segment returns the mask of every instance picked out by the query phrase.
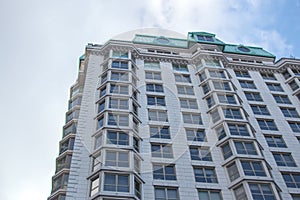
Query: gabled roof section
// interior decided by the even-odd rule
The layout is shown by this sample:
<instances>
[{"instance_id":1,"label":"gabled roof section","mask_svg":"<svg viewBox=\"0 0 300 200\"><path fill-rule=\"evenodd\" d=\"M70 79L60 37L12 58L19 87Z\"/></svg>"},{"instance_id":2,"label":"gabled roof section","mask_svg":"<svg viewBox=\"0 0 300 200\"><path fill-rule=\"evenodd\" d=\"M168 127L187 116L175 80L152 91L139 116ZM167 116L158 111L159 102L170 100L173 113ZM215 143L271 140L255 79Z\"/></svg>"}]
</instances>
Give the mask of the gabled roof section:
<instances>
[{"instance_id":1,"label":"gabled roof section","mask_svg":"<svg viewBox=\"0 0 300 200\"><path fill-rule=\"evenodd\" d=\"M184 39L170 38L162 36L153 36L136 34L134 40L133 38L133 43L149 44L156 45L174 47L183 48L187 48L188 46L188 41Z\"/></svg>"},{"instance_id":2,"label":"gabled roof section","mask_svg":"<svg viewBox=\"0 0 300 200\"><path fill-rule=\"evenodd\" d=\"M188 39L189 41L193 41L199 43L211 44L220 45L225 45L225 43L215 37L215 34L210 33L206 32L188 32Z\"/></svg>"},{"instance_id":3,"label":"gabled roof section","mask_svg":"<svg viewBox=\"0 0 300 200\"><path fill-rule=\"evenodd\" d=\"M260 47L255 47L240 45L226 44L223 51L225 53L229 53L240 54L254 56L260 56L264 57L275 58L275 56L267 51Z\"/></svg>"}]
</instances>

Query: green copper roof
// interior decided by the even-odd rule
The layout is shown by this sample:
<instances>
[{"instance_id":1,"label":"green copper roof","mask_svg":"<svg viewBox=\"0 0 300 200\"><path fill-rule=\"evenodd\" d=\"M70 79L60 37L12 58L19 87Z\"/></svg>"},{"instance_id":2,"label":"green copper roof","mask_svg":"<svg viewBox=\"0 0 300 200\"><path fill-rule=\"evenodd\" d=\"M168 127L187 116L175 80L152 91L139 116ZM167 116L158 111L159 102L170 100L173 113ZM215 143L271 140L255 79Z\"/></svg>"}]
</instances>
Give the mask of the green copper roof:
<instances>
[{"instance_id":1,"label":"green copper roof","mask_svg":"<svg viewBox=\"0 0 300 200\"><path fill-rule=\"evenodd\" d=\"M83 55L79 57L79 59L80 61L85 59L85 54L83 54Z\"/></svg>"},{"instance_id":2,"label":"green copper roof","mask_svg":"<svg viewBox=\"0 0 300 200\"><path fill-rule=\"evenodd\" d=\"M215 37L215 34L204 32L188 32L188 39L189 41L193 41L199 43L215 44L218 45L224 45L225 43Z\"/></svg>"},{"instance_id":3,"label":"green copper roof","mask_svg":"<svg viewBox=\"0 0 300 200\"><path fill-rule=\"evenodd\" d=\"M220 40L215 37L215 34L210 33L206 32L188 32L187 40L183 39L169 38L162 36L152 36L146 35L136 34L134 39L133 40L134 43L148 44L164 46L176 47L183 48L187 48L195 44L195 43L206 44L218 45L221 51L225 53L230 53L246 55L255 56L260 56L264 57L275 58L276 57L272 54L259 47L255 47L239 45L226 44ZM84 59L84 55L80 57Z\"/></svg>"},{"instance_id":4,"label":"green copper roof","mask_svg":"<svg viewBox=\"0 0 300 200\"><path fill-rule=\"evenodd\" d=\"M276 57L272 54L266 51L262 48L258 47L254 47L239 45L226 44L223 51L225 53L229 53L242 54L246 55L259 56L275 58Z\"/></svg>"},{"instance_id":5,"label":"green copper roof","mask_svg":"<svg viewBox=\"0 0 300 200\"><path fill-rule=\"evenodd\" d=\"M157 36L142 35L136 34L135 38L133 40L134 43L136 43L151 44L156 45L167 46L183 48L187 48L188 44L188 41L184 39L169 38L162 36L155 37Z\"/></svg>"}]
</instances>

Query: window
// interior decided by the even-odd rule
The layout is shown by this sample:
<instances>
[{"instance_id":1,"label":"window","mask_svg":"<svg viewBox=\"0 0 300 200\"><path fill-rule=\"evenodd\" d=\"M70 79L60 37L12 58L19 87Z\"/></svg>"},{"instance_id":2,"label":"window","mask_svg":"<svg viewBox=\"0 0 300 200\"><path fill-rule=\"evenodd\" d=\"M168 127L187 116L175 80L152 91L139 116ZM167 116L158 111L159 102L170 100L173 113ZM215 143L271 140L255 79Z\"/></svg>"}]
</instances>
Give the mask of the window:
<instances>
[{"instance_id":1,"label":"window","mask_svg":"<svg viewBox=\"0 0 300 200\"><path fill-rule=\"evenodd\" d=\"M208 108L210 108L215 105L214 98L211 96L210 96L206 98L206 103L207 101Z\"/></svg>"},{"instance_id":2,"label":"window","mask_svg":"<svg viewBox=\"0 0 300 200\"><path fill-rule=\"evenodd\" d=\"M177 85L177 90L178 94L189 95L194 95L194 91L192 86L181 86Z\"/></svg>"},{"instance_id":3,"label":"window","mask_svg":"<svg viewBox=\"0 0 300 200\"><path fill-rule=\"evenodd\" d=\"M102 112L105 108L105 100L101 101L98 105L98 113Z\"/></svg>"},{"instance_id":4,"label":"window","mask_svg":"<svg viewBox=\"0 0 300 200\"><path fill-rule=\"evenodd\" d=\"M249 71L234 71L236 75L236 77L248 78L252 78L251 77L248 72Z\"/></svg>"},{"instance_id":5,"label":"window","mask_svg":"<svg viewBox=\"0 0 300 200\"><path fill-rule=\"evenodd\" d=\"M270 185L271 184L259 183L249 183L250 190L253 198L255 200L276 200L275 196Z\"/></svg>"},{"instance_id":6,"label":"window","mask_svg":"<svg viewBox=\"0 0 300 200\"><path fill-rule=\"evenodd\" d=\"M136 180L136 176L134 182L135 195L140 199L141 199L141 190L142 192L141 183L140 182Z\"/></svg>"},{"instance_id":7,"label":"window","mask_svg":"<svg viewBox=\"0 0 300 200\"><path fill-rule=\"evenodd\" d=\"M175 165L158 164L153 164L153 179L168 180L176 180Z\"/></svg>"},{"instance_id":8,"label":"window","mask_svg":"<svg viewBox=\"0 0 300 200\"><path fill-rule=\"evenodd\" d=\"M63 137L64 137L70 134L75 133L76 133L77 130L76 126L77 128L77 124L76 123L72 123L72 124L68 126L63 129Z\"/></svg>"},{"instance_id":9,"label":"window","mask_svg":"<svg viewBox=\"0 0 300 200\"><path fill-rule=\"evenodd\" d=\"M233 155L232 151L228 142L222 146L221 147L222 152L223 154L224 160L225 160Z\"/></svg>"},{"instance_id":10,"label":"window","mask_svg":"<svg viewBox=\"0 0 300 200\"><path fill-rule=\"evenodd\" d=\"M206 35L197 35L197 39L200 40L205 41L214 42L214 40L212 36Z\"/></svg>"},{"instance_id":11,"label":"window","mask_svg":"<svg viewBox=\"0 0 300 200\"><path fill-rule=\"evenodd\" d=\"M53 178L52 187L52 193L53 193L58 190L61 189L66 189L68 182L69 174L64 173L60 175L54 179Z\"/></svg>"},{"instance_id":12,"label":"window","mask_svg":"<svg viewBox=\"0 0 300 200\"><path fill-rule=\"evenodd\" d=\"M128 73L126 72L111 72L111 80L118 81L128 81L129 79Z\"/></svg>"},{"instance_id":13,"label":"window","mask_svg":"<svg viewBox=\"0 0 300 200\"><path fill-rule=\"evenodd\" d=\"M286 184L287 187L292 188L300 188L300 174L298 173L294 173L292 172L288 173L284 172L286 173L282 173L282 175Z\"/></svg>"},{"instance_id":14,"label":"window","mask_svg":"<svg viewBox=\"0 0 300 200\"><path fill-rule=\"evenodd\" d=\"M112 68L121 69L128 69L128 62L120 61L113 61L112 64L111 68L112 66Z\"/></svg>"},{"instance_id":15,"label":"window","mask_svg":"<svg viewBox=\"0 0 300 200\"><path fill-rule=\"evenodd\" d=\"M129 153L124 151L118 151L120 152L114 151L106 151L106 158L105 165L108 166L125 167L129 167Z\"/></svg>"},{"instance_id":16,"label":"window","mask_svg":"<svg viewBox=\"0 0 300 200\"><path fill-rule=\"evenodd\" d=\"M194 147L192 146L188 149L190 149L190 153L191 157L192 160L205 161L212 161L212 158L209 148L203 147Z\"/></svg>"},{"instance_id":17,"label":"window","mask_svg":"<svg viewBox=\"0 0 300 200\"><path fill-rule=\"evenodd\" d=\"M103 73L101 76L101 84L102 84L107 81L107 73Z\"/></svg>"},{"instance_id":18,"label":"window","mask_svg":"<svg viewBox=\"0 0 300 200\"><path fill-rule=\"evenodd\" d=\"M290 87L293 91L297 90L299 87L299 86L295 81L294 79L293 81L292 81L289 83L288 83Z\"/></svg>"},{"instance_id":19,"label":"window","mask_svg":"<svg viewBox=\"0 0 300 200\"><path fill-rule=\"evenodd\" d=\"M61 154L66 151L69 150L73 150L74 146L75 138L69 138L69 139L60 144L60 149L59 153Z\"/></svg>"},{"instance_id":20,"label":"window","mask_svg":"<svg viewBox=\"0 0 300 200\"><path fill-rule=\"evenodd\" d=\"M154 80L161 80L161 73L160 72L156 72L146 71L145 74L145 79Z\"/></svg>"},{"instance_id":21,"label":"window","mask_svg":"<svg viewBox=\"0 0 300 200\"><path fill-rule=\"evenodd\" d=\"M240 175L236 164L235 162L227 166L227 170L230 180L230 181L234 181L236 179L240 177Z\"/></svg>"},{"instance_id":22,"label":"window","mask_svg":"<svg viewBox=\"0 0 300 200\"><path fill-rule=\"evenodd\" d=\"M149 120L154 121L166 122L168 121L167 112L168 111L160 110L149 110L148 113Z\"/></svg>"},{"instance_id":23,"label":"window","mask_svg":"<svg viewBox=\"0 0 300 200\"><path fill-rule=\"evenodd\" d=\"M102 115L101 117L97 119L97 129L102 128L104 124L104 118Z\"/></svg>"},{"instance_id":24,"label":"window","mask_svg":"<svg viewBox=\"0 0 300 200\"><path fill-rule=\"evenodd\" d=\"M97 177L97 178L91 181L90 196L92 196L96 194L99 190L99 184L100 186L99 181L99 177Z\"/></svg>"},{"instance_id":25,"label":"window","mask_svg":"<svg viewBox=\"0 0 300 200\"><path fill-rule=\"evenodd\" d=\"M300 76L300 70L298 69L292 69L293 73L297 76Z\"/></svg>"},{"instance_id":26,"label":"window","mask_svg":"<svg viewBox=\"0 0 300 200\"><path fill-rule=\"evenodd\" d=\"M286 104L291 104L291 103L288 97L286 96L288 95L283 95L273 94L273 96L275 100L277 103Z\"/></svg>"},{"instance_id":27,"label":"window","mask_svg":"<svg viewBox=\"0 0 300 200\"><path fill-rule=\"evenodd\" d=\"M160 65L159 62L149 62L145 61L144 64L144 68L147 69L160 69Z\"/></svg>"},{"instance_id":28,"label":"window","mask_svg":"<svg viewBox=\"0 0 300 200\"><path fill-rule=\"evenodd\" d=\"M184 123L195 124L202 124L202 120L200 114L196 113L182 113L183 117L183 119Z\"/></svg>"},{"instance_id":29,"label":"window","mask_svg":"<svg viewBox=\"0 0 300 200\"><path fill-rule=\"evenodd\" d=\"M261 162L259 161L249 161L243 160L245 161L241 161L242 167L245 175L250 176L266 176L266 175Z\"/></svg>"},{"instance_id":30,"label":"window","mask_svg":"<svg viewBox=\"0 0 300 200\"><path fill-rule=\"evenodd\" d=\"M225 118L236 119L243 119L243 117L240 111L240 109L230 108L223 108L223 113L225 117Z\"/></svg>"},{"instance_id":31,"label":"window","mask_svg":"<svg viewBox=\"0 0 300 200\"><path fill-rule=\"evenodd\" d=\"M283 75L285 79L287 79L292 76L290 74L287 70L283 72L282 75Z\"/></svg>"},{"instance_id":32,"label":"window","mask_svg":"<svg viewBox=\"0 0 300 200\"><path fill-rule=\"evenodd\" d=\"M72 101L69 101L69 105L68 108L69 110L76 106L76 105L80 105L81 103L82 98L80 97L77 98Z\"/></svg>"},{"instance_id":33,"label":"window","mask_svg":"<svg viewBox=\"0 0 300 200\"><path fill-rule=\"evenodd\" d=\"M270 115L270 114L266 106L264 105L251 105L251 108L254 114L259 115Z\"/></svg>"},{"instance_id":34,"label":"window","mask_svg":"<svg viewBox=\"0 0 300 200\"><path fill-rule=\"evenodd\" d=\"M72 156L70 155L66 155L62 157L58 159L57 158L56 167L56 172L57 172L65 168L69 169L70 167Z\"/></svg>"},{"instance_id":35,"label":"window","mask_svg":"<svg viewBox=\"0 0 300 200\"><path fill-rule=\"evenodd\" d=\"M281 107L280 108L284 116L286 117L299 118L299 115L295 108Z\"/></svg>"},{"instance_id":36,"label":"window","mask_svg":"<svg viewBox=\"0 0 300 200\"><path fill-rule=\"evenodd\" d=\"M246 136L250 136L249 132L245 124L236 124L228 123L228 125L229 131L231 135Z\"/></svg>"},{"instance_id":37,"label":"window","mask_svg":"<svg viewBox=\"0 0 300 200\"><path fill-rule=\"evenodd\" d=\"M150 134L151 138L157 138L166 139L170 139L170 136L169 127L152 126L151 126L150 127Z\"/></svg>"},{"instance_id":38,"label":"window","mask_svg":"<svg viewBox=\"0 0 300 200\"><path fill-rule=\"evenodd\" d=\"M163 86L160 84L153 84L149 83L147 84L146 85L146 91L149 92L154 92L163 93Z\"/></svg>"},{"instance_id":39,"label":"window","mask_svg":"<svg viewBox=\"0 0 300 200\"><path fill-rule=\"evenodd\" d=\"M248 81L240 80L239 82L242 88L255 89L256 89L256 87L253 81Z\"/></svg>"},{"instance_id":40,"label":"window","mask_svg":"<svg viewBox=\"0 0 300 200\"><path fill-rule=\"evenodd\" d=\"M124 110L128 110L129 108L129 106L128 99L125 99L113 98L111 96L109 104L109 108L116 109Z\"/></svg>"},{"instance_id":41,"label":"window","mask_svg":"<svg viewBox=\"0 0 300 200\"><path fill-rule=\"evenodd\" d=\"M122 192L129 192L129 175L125 174L119 174L105 173L104 180L104 191Z\"/></svg>"},{"instance_id":42,"label":"window","mask_svg":"<svg viewBox=\"0 0 300 200\"><path fill-rule=\"evenodd\" d=\"M128 87L127 85L121 85L111 84L110 87L110 93L117 94L121 94L128 95L129 92Z\"/></svg>"},{"instance_id":43,"label":"window","mask_svg":"<svg viewBox=\"0 0 300 200\"><path fill-rule=\"evenodd\" d=\"M276 80L275 76L273 75L275 74L267 73L262 73L261 71L261 75L264 80Z\"/></svg>"},{"instance_id":44,"label":"window","mask_svg":"<svg viewBox=\"0 0 300 200\"><path fill-rule=\"evenodd\" d=\"M222 198L220 192L221 191L215 190L199 189L198 188L198 192L199 200L221 200Z\"/></svg>"},{"instance_id":45,"label":"window","mask_svg":"<svg viewBox=\"0 0 300 200\"><path fill-rule=\"evenodd\" d=\"M100 95L99 96L100 98L104 96L106 93L106 87L102 88L100 91Z\"/></svg>"},{"instance_id":46,"label":"window","mask_svg":"<svg viewBox=\"0 0 300 200\"><path fill-rule=\"evenodd\" d=\"M173 64L173 69L174 71L183 72L188 72L188 69L186 65L178 64L174 64L173 62L172 66Z\"/></svg>"},{"instance_id":47,"label":"window","mask_svg":"<svg viewBox=\"0 0 300 200\"><path fill-rule=\"evenodd\" d=\"M259 125L262 130L267 130L276 131L278 130L276 125L274 121L275 120L267 119L257 119L257 121Z\"/></svg>"},{"instance_id":48,"label":"window","mask_svg":"<svg viewBox=\"0 0 300 200\"><path fill-rule=\"evenodd\" d=\"M178 193L177 188L167 187L158 187L156 186L154 187L155 191L155 200L179 200L179 196Z\"/></svg>"},{"instance_id":49,"label":"window","mask_svg":"<svg viewBox=\"0 0 300 200\"><path fill-rule=\"evenodd\" d=\"M257 151L256 150L253 142L240 141L236 141L234 142L236 150L238 154L255 155L257 155Z\"/></svg>"},{"instance_id":50,"label":"window","mask_svg":"<svg viewBox=\"0 0 300 200\"><path fill-rule=\"evenodd\" d=\"M217 133L218 140L220 140L226 137L226 133L224 128L222 125L218 127L215 129L216 135Z\"/></svg>"},{"instance_id":51,"label":"window","mask_svg":"<svg viewBox=\"0 0 300 200\"><path fill-rule=\"evenodd\" d=\"M139 139L135 137L133 137L133 147L138 153L139 151Z\"/></svg>"},{"instance_id":52,"label":"window","mask_svg":"<svg viewBox=\"0 0 300 200\"><path fill-rule=\"evenodd\" d=\"M199 74L199 76L200 82L204 81L207 77L205 73L206 72L203 72Z\"/></svg>"},{"instance_id":53,"label":"window","mask_svg":"<svg viewBox=\"0 0 300 200\"><path fill-rule=\"evenodd\" d=\"M201 129L187 129L186 127L185 132L186 130L187 140L190 141L195 141L202 142L206 141L206 135L205 130Z\"/></svg>"},{"instance_id":54,"label":"window","mask_svg":"<svg viewBox=\"0 0 300 200\"><path fill-rule=\"evenodd\" d=\"M205 60L205 63L207 67L220 68L221 68L220 62L217 60Z\"/></svg>"},{"instance_id":55,"label":"window","mask_svg":"<svg viewBox=\"0 0 300 200\"><path fill-rule=\"evenodd\" d=\"M151 144L151 147L152 157L169 158L173 158L173 154L171 145L163 144Z\"/></svg>"},{"instance_id":56,"label":"window","mask_svg":"<svg viewBox=\"0 0 300 200\"><path fill-rule=\"evenodd\" d=\"M207 94L210 90L210 88L208 83L206 83L202 85L202 89L204 94Z\"/></svg>"},{"instance_id":57,"label":"window","mask_svg":"<svg viewBox=\"0 0 300 200\"><path fill-rule=\"evenodd\" d=\"M140 174L140 159L136 156L134 156L134 170Z\"/></svg>"},{"instance_id":58,"label":"window","mask_svg":"<svg viewBox=\"0 0 300 200\"><path fill-rule=\"evenodd\" d=\"M269 147L287 148L287 147L282 137L283 136L271 135L265 135L265 138Z\"/></svg>"},{"instance_id":59,"label":"window","mask_svg":"<svg viewBox=\"0 0 300 200\"><path fill-rule=\"evenodd\" d=\"M220 103L229 104L237 104L236 99L235 101L234 95L228 94L217 94L218 99Z\"/></svg>"},{"instance_id":60,"label":"window","mask_svg":"<svg viewBox=\"0 0 300 200\"><path fill-rule=\"evenodd\" d=\"M220 116L218 110L217 109L211 112L212 123L213 122L214 123L220 120Z\"/></svg>"},{"instance_id":61,"label":"window","mask_svg":"<svg viewBox=\"0 0 300 200\"><path fill-rule=\"evenodd\" d=\"M280 84L274 83L266 83L270 91L276 91L283 92L283 90Z\"/></svg>"},{"instance_id":62,"label":"window","mask_svg":"<svg viewBox=\"0 0 300 200\"><path fill-rule=\"evenodd\" d=\"M213 81L214 88L217 90L222 90L231 91L231 89L229 83L230 82L223 82L217 81Z\"/></svg>"},{"instance_id":63,"label":"window","mask_svg":"<svg viewBox=\"0 0 300 200\"><path fill-rule=\"evenodd\" d=\"M226 77L224 71L209 70L209 73L210 77L217 78L221 78L225 79Z\"/></svg>"},{"instance_id":64,"label":"window","mask_svg":"<svg viewBox=\"0 0 300 200\"><path fill-rule=\"evenodd\" d=\"M289 153L287 153L273 152L273 156L278 166L297 167L296 166L296 165L293 158L292 159L292 155Z\"/></svg>"},{"instance_id":65,"label":"window","mask_svg":"<svg viewBox=\"0 0 300 200\"><path fill-rule=\"evenodd\" d=\"M202 167L194 167L194 173L196 182L213 183L218 183L216 174L214 168Z\"/></svg>"},{"instance_id":66,"label":"window","mask_svg":"<svg viewBox=\"0 0 300 200\"><path fill-rule=\"evenodd\" d=\"M234 189L234 193L235 197L236 200L248 200L245 190L243 186L244 185L240 185L240 186Z\"/></svg>"},{"instance_id":67,"label":"window","mask_svg":"<svg viewBox=\"0 0 300 200\"><path fill-rule=\"evenodd\" d=\"M196 99L180 99L180 102L181 108L194 109L198 109L198 107Z\"/></svg>"},{"instance_id":68,"label":"window","mask_svg":"<svg viewBox=\"0 0 300 200\"><path fill-rule=\"evenodd\" d=\"M109 113L108 116L108 125L119 126L128 126L129 124L129 118L128 114L115 114Z\"/></svg>"},{"instance_id":69,"label":"window","mask_svg":"<svg viewBox=\"0 0 300 200\"><path fill-rule=\"evenodd\" d=\"M96 149L102 145L102 134L97 134L99 135L95 136L95 142L94 149Z\"/></svg>"},{"instance_id":70,"label":"window","mask_svg":"<svg viewBox=\"0 0 300 200\"><path fill-rule=\"evenodd\" d=\"M300 122L288 122L293 132L300 132Z\"/></svg>"},{"instance_id":71,"label":"window","mask_svg":"<svg viewBox=\"0 0 300 200\"><path fill-rule=\"evenodd\" d=\"M101 158L101 154L99 154L95 156L92 156L93 162L92 171L94 172L100 169L101 165L102 165Z\"/></svg>"},{"instance_id":72,"label":"window","mask_svg":"<svg viewBox=\"0 0 300 200\"><path fill-rule=\"evenodd\" d=\"M124 132L116 131L109 130L107 133L107 142L108 144L121 145L129 145L129 138L128 134Z\"/></svg>"},{"instance_id":73,"label":"window","mask_svg":"<svg viewBox=\"0 0 300 200\"><path fill-rule=\"evenodd\" d=\"M295 194L291 194L293 200L300 200L300 195Z\"/></svg>"},{"instance_id":74,"label":"window","mask_svg":"<svg viewBox=\"0 0 300 200\"><path fill-rule=\"evenodd\" d=\"M117 58L128 58L128 52L123 52L113 51L113 53L112 57Z\"/></svg>"},{"instance_id":75,"label":"window","mask_svg":"<svg viewBox=\"0 0 300 200\"><path fill-rule=\"evenodd\" d=\"M175 74L175 81L178 82L191 83L191 80L189 75L181 74Z\"/></svg>"},{"instance_id":76,"label":"window","mask_svg":"<svg viewBox=\"0 0 300 200\"><path fill-rule=\"evenodd\" d=\"M148 105L163 106L167 105L165 103L165 98L162 96L147 96L147 101Z\"/></svg>"},{"instance_id":77,"label":"window","mask_svg":"<svg viewBox=\"0 0 300 200\"><path fill-rule=\"evenodd\" d=\"M245 95L248 101L263 101L259 93L251 92L245 92Z\"/></svg>"}]
</instances>

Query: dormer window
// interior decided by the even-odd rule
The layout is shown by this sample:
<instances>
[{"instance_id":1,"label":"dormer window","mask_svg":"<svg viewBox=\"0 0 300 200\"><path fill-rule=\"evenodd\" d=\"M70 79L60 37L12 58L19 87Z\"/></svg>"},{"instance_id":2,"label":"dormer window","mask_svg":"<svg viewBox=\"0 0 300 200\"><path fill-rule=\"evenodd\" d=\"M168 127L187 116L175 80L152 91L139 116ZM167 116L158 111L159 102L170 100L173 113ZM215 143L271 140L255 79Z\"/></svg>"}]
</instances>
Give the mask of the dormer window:
<instances>
[{"instance_id":1,"label":"dormer window","mask_svg":"<svg viewBox=\"0 0 300 200\"><path fill-rule=\"evenodd\" d=\"M205 35L207 36L201 35L197 35L197 39L199 40L206 41L214 42L214 40L212 36Z\"/></svg>"},{"instance_id":2,"label":"dormer window","mask_svg":"<svg viewBox=\"0 0 300 200\"><path fill-rule=\"evenodd\" d=\"M238 46L238 50L242 52L247 52L245 53L250 52L250 49L244 46Z\"/></svg>"}]
</instances>

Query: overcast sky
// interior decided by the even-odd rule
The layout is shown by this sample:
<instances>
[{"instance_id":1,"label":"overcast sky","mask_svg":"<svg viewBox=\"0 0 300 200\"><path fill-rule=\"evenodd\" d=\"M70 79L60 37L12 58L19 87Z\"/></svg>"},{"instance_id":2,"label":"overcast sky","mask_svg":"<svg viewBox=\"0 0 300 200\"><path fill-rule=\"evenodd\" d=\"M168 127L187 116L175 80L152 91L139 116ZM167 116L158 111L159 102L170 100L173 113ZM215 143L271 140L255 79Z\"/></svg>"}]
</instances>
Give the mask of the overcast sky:
<instances>
[{"instance_id":1,"label":"overcast sky","mask_svg":"<svg viewBox=\"0 0 300 200\"><path fill-rule=\"evenodd\" d=\"M260 46L274 54L279 58L294 56L300 59L300 11L300 0L282 0L206 0L184 0L153 0L149 1L133 0L84 0L53 0L49 1L33 0L0 0L0 21L1 29L0 36L1 75L0 84L2 97L0 101L1 110L0 121L1 125L0 158L0 200L38 200L45 199L49 196L51 189L51 178L55 170L55 159L58 154L58 143L61 138L62 129L69 96L69 87L76 81L79 55L83 55L86 43L96 43L101 44L118 34L129 30L147 27L159 27L176 31L186 35L188 31L203 31L215 33L217 37L226 43Z\"/></svg>"}]
</instances>

